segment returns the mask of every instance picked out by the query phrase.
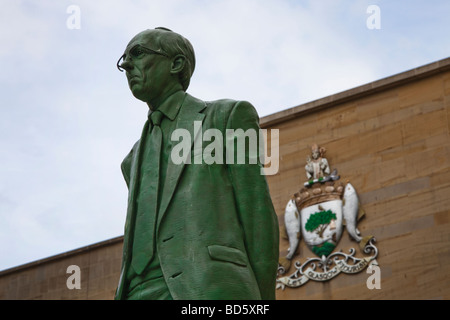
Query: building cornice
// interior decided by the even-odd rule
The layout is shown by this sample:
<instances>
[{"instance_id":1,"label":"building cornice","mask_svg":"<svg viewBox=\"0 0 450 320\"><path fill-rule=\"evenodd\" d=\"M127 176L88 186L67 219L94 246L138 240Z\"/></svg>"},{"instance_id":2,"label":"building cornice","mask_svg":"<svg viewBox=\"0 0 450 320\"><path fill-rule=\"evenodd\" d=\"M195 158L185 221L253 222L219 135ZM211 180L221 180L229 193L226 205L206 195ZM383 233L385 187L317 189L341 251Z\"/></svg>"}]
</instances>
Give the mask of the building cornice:
<instances>
[{"instance_id":1,"label":"building cornice","mask_svg":"<svg viewBox=\"0 0 450 320\"><path fill-rule=\"evenodd\" d=\"M294 107L260 118L260 124L261 128L266 128L271 127L279 123L303 116L307 114L319 111L333 106L351 101L366 96L412 82L417 81L430 76L450 70L450 58L446 58L438 61L388 77L363 85L335 94L316 100Z\"/></svg>"},{"instance_id":2,"label":"building cornice","mask_svg":"<svg viewBox=\"0 0 450 320\"><path fill-rule=\"evenodd\" d=\"M23 271L23 270L58 260L85 253L100 248L116 244L117 243L123 242L123 236L113 238L86 246L59 254L45 258L11 268L0 271L0 277L9 274L19 271Z\"/></svg>"}]
</instances>

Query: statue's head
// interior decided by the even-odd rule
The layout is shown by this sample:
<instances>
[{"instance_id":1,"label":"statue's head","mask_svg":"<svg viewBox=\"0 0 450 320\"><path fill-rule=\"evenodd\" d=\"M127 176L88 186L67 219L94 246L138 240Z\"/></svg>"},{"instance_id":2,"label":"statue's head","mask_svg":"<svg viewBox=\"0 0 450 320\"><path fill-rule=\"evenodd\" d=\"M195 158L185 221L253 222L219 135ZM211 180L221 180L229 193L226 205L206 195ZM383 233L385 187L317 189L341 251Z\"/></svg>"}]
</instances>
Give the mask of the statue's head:
<instances>
[{"instance_id":1,"label":"statue's head","mask_svg":"<svg viewBox=\"0 0 450 320\"><path fill-rule=\"evenodd\" d=\"M123 55L119 59L117 66L120 71L125 70L130 89L135 97L147 103L166 95L171 91L181 90L186 91L189 85L195 66L195 57L194 50L190 42L182 36L166 28L157 28L143 31L135 36L128 44Z\"/></svg>"},{"instance_id":2,"label":"statue's head","mask_svg":"<svg viewBox=\"0 0 450 320\"><path fill-rule=\"evenodd\" d=\"M326 150L324 147L319 147L315 142L311 147L311 152L313 159L318 159L320 157L324 157Z\"/></svg>"},{"instance_id":3,"label":"statue's head","mask_svg":"<svg viewBox=\"0 0 450 320\"><path fill-rule=\"evenodd\" d=\"M313 144L311 148L311 152L313 159L318 159L320 154L319 146L317 144Z\"/></svg>"}]
</instances>

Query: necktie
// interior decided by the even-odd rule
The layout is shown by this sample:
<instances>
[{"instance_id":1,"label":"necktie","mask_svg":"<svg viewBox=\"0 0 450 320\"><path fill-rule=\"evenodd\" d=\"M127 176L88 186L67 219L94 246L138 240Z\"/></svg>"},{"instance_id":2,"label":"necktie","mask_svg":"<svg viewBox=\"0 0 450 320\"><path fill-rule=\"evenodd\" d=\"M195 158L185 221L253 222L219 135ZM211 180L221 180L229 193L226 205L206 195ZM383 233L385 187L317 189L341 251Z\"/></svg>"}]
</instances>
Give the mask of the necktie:
<instances>
[{"instance_id":1,"label":"necktie","mask_svg":"<svg viewBox=\"0 0 450 320\"><path fill-rule=\"evenodd\" d=\"M145 146L144 155L141 166L141 178L139 196L139 200L134 236L132 259L132 265L137 274L141 274L152 258L154 253L155 224L158 206L158 197L159 175L161 151L162 139L162 133L160 125L163 115L161 112L156 110L150 114L150 120L152 124L151 128L151 132L147 139Z\"/></svg>"}]
</instances>

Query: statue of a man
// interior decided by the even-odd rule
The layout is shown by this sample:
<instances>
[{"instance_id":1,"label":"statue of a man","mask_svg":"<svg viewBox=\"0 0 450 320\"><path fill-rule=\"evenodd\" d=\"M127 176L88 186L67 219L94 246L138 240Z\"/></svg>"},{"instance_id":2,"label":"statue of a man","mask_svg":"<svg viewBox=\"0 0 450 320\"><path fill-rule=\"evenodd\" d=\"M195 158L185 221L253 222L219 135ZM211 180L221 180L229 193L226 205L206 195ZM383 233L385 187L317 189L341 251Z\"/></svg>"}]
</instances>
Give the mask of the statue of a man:
<instances>
[{"instance_id":1,"label":"statue of a man","mask_svg":"<svg viewBox=\"0 0 450 320\"><path fill-rule=\"evenodd\" d=\"M318 144L314 144L311 148L311 152L312 160L310 156L307 159L307 163L305 167L306 173L308 179L318 179L323 177L326 175L330 174L330 170L327 159L324 157L326 149L317 145Z\"/></svg>"},{"instance_id":2,"label":"statue of a man","mask_svg":"<svg viewBox=\"0 0 450 320\"><path fill-rule=\"evenodd\" d=\"M149 108L149 116L144 126L141 137L123 161L121 168L129 190L127 214L125 228L121 274L115 299L274 299L278 254L278 225L265 176L260 173L261 163L250 164L248 147L245 151L246 164L213 163L209 164L193 161L196 150L192 147L188 160L180 164L171 160L171 153L178 140L174 141L172 135L178 128L190 132L194 146L195 126L200 123L203 131L211 128L222 131L224 138L227 129L259 130L259 118L252 104L243 101L223 100L204 102L186 93L195 65L194 51L189 41L182 36L163 27L140 32L130 41L118 63L119 70L125 70L131 92L138 99L146 103Z\"/></svg>"}]
</instances>

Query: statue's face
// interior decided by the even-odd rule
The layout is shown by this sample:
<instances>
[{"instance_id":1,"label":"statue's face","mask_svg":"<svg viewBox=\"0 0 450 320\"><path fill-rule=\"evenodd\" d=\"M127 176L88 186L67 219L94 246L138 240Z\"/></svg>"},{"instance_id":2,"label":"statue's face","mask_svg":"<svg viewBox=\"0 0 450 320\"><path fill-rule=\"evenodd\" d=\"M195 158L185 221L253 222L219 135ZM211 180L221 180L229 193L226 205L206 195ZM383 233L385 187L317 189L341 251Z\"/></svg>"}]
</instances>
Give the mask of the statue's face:
<instances>
[{"instance_id":1,"label":"statue's face","mask_svg":"<svg viewBox=\"0 0 450 320\"><path fill-rule=\"evenodd\" d=\"M318 159L320 154L319 150L315 149L313 150L312 151L312 155L313 159Z\"/></svg>"},{"instance_id":2,"label":"statue's face","mask_svg":"<svg viewBox=\"0 0 450 320\"><path fill-rule=\"evenodd\" d=\"M148 103L163 96L165 90L172 79L170 71L171 65L171 61L166 54L152 49L152 40L151 35L145 34L139 34L131 40L126 49L124 55L124 59L122 66L126 71L126 75L130 89L136 98Z\"/></svg>"}]
</instances>

